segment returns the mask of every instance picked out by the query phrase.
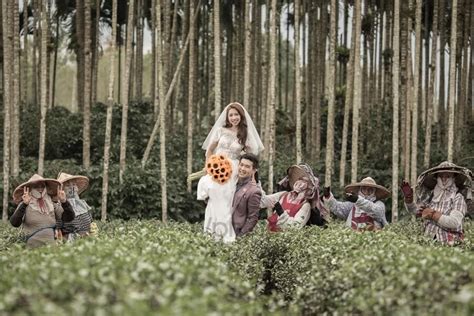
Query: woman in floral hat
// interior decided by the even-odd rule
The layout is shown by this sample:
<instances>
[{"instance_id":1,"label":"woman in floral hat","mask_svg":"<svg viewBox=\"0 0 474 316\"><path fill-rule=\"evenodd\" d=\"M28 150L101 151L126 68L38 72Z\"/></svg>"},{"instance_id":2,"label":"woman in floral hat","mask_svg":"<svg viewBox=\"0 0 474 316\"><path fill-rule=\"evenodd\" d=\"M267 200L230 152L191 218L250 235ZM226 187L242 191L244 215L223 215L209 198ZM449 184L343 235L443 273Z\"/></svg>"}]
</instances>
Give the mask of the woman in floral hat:
<instances>
[{"instance_id":1,"label":"woman in floral hat","mask_svg":"<svg viewBox=\"0 0 474 316\"><path fill-rule=\"evenodd\" d=\"M33 248L48 244L54 244L57 238L56 221L59 220L66 222L72 221L75 215L70 203L67 201L65 192L62 190L61 185L57 180L45 178L35 173L27 182L20 185L14 190L13 199L18 206L14 213L10 219L10 223L15 227L23 226L23 231L26 236L26 247ZM54 203L52 198L57 198L60 203Z\"/></svg>"}]
</instances>

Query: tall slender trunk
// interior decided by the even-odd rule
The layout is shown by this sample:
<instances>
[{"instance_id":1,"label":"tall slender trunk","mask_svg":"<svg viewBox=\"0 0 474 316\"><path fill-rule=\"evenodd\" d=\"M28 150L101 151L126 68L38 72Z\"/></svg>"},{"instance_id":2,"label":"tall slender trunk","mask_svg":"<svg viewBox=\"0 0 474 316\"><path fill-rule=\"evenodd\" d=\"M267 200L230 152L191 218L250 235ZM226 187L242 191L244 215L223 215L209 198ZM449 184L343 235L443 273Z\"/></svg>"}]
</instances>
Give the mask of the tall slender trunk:
<instances>
[{"instance_id":1,"label":"tall slender trunk","mask_svg":"<svg viewBox=\"0 0 474 316\"><path fill-rule=\"evenodd\" d=\"M456 122L457 120L456 126L455 149L455 153L460 154L464 137L465 137L467 128L466 125L466 119L468 116L465 109L469 107L467 102L468 98L467 95L468 89L468 85L473 83L468 83L469 67L470 60L468 51L469 43L469 26L470 12L468 3L466 1L465 6L465 10L462 21L463 27L459 27L458 31L459 37L459 61L458 66L459 72L458 76L460 77L459 83L460 89L459 87L458 107L456 111L457 115ZM474 40L471 38L471 44ZM474 45L470 46L474 47Z\"/></svg>"},{"instance_id":2,"label":"tall slender trunk","mask_svg":"<svg viewBox=\"0 0 474 316\"><path fill-rule=\"evenodd\" d=\"M50 87L52 95L50 101L50 106L51 108L55 106L56 102L56 87L57 67L57 60L59 44L59 22L60 24L59 16L60 15L56 14L56 32L54 49L53 70L53 74L52 83Z\"/></svg>"},{"instance_id":3,"label":"tall slender trunk","mask_svg":"<svg viewBox=\"0 0 474 316\"><path fill-rule=\"evenodd\" d=\"M273 192L273 169L275 137L275 122L276 86L276 60L277 28L277 0L272 0L270 10L270 28L269 39L270 43L269 60L269 74L268 97L268 102L267 106L269 110L267 120L269 123L268 134L269 138L268 145L268 164L269 168L268 175L268 192Z\"/></svg>"},{"instance_id":4,"label":"tall slender trunk","mask_svg":"<svg viewBox=\"0 0 474 316\"><path fill-rule=\"evenodd\" d=\"M143 0L138 1L136 23L137 33L136 37L137 39L135 59L135 97L137 101L141 101L143 92L143 38L144 34L143 27Z\"/></svg>"},{"instance_id":5,"label":"tall slender trunk","mask_svg":"<svg viewBox=\"0 0 474 316\"><path fill-rule=\"evenodd\" d=\"M417 151L418 143L418 117L419 105L420 85L421 79L419 75L420 73L420 55L422 44L421 19L422 17L422 0L416 0L415 23L415 49L413 55L415 59L414 67L413 80L413 89L414 91L412 109L412 130L411 153L411 171L410 182L414 184L417 178L417 157L418 149Z\"/></svg>"},{"instance_id":6,"label":"tall slender trunk","mask_svg":"<svg viewBox=\"0 0 474 316\"><path fill-rule=\"evenodd\" d=\"M130 68L132 59L132 45L134 8L134 1L130 1L128 9L127 32L126 55L126 59L125 74L121 89L122 97L122 116L121 127L120 150L120 160L119 179L120 183L123 183L123 176L125 171L126 163L126 153L128 121L129 93L130 72ZM157 7L161 6L158 3ZM162 102L162 99L159 100ZM161 56L161 50L160 53Z\"/></svg>"},{"instance_id":7,"label":"tall slender trunk","mask_svg":"<svg viewBox=\"0 0 474 316\"><path fill-rule=\"evenodd\" d=\"M85 13L84 0L76 0L76 38L77 70L77 98L78 108L82 110L84 108L85 74L85 49L84 45L85 37ZM83 149L83 156L84 154L84 147Z\"/></svg>"},{"instance_id":8,"label":"tall slender trunk","mask_svg":"<svg viewBox=\"0 0 474 316\"><path fill-rule=\"evenodd\" d=\"M427 117L425 133L425 143L424 152L423 167L427 168L430 163L431 141L432 128L433 114L433 109L438 106L434 104L437 102L435 96L436 71L437 53L438 45L437 47L438 37L438 6L439 0L435 0L433 8L433 19L431 47L431 54L429 66L429 85L427 99Z\"/></svg>"},{"instance_id":9,"label":"tall slender trunk","mask_svg":"<svg viewBox=\"0 0 474 316\"><path fill-rule=\"evenodd\" d=\"M101 218L102 222L105 222L107 218L107 204L108 188L109 170L110 150L111 140L112 120L114 101L115 67L116 43L117 7L117 0L112 0L112 31L110 41L110 65L109 80L107 104L106 124L105 131L103 172L102 181L102 189L101 212Z\"/></svg>"},{"instance_id":10,"label":"tall slender trunk","mask_svg":"<svg viewBox=\"0 0 474 316\"><path fill-rule=\"evenodd\" d=\"M394 3L393 28L393 49L394 53L393 57L392 66L393 111L392 140L392 222L396 222L398 219L398 189L399 167L399 83L400 77L399 73L400 69L400 14L400 0L395 0Z\"/></svg>"},{"instance_id":11,"label":"tall slender trunk","mask_svg":"<svg viewBox=\"0 0 474 316\"><path fill-rule=\"evenodd\" d=\"M216 120L220 114L222 98L221 93L221 36L220 13L220 1L214 1L214 96L215 94L214 103L214 116Z\"/></svg>"},{"instance_id":12,"label":"tall slender trunk","mask_svg":"<svg viewBox=\"0 0 474 316\"><path fill-rule=\"evenodd\" d=\"M245 49L244 58L244 77L243 82L244 86L243 93L243 104L248 108L250 105L250 90L251 84L250 77L251 55L252 51L251 49L252 45L251 28L252 26L250 18L250 11L253 4L251 0L246 0L244 8L245 10L244 18L245 40L244 45Z\"/></svg>"},{"instance_id":13,"label":"tall slender trunk","mask_svg":"<svg viewBox=\"0 0 474 316\"><path fill-rule=\"evenodd\" d=\"M94 24L93 22L94 27L93 31L94 39L91 52L92 56L92 61L93 65L91 77L91 106L94 106L97 102L98 78L99 57L100 37L100 24L99 26L100 18L101 0L95 0L95 13Z\"/></svg>"},{"instance_id":14,"label":"tall slender trunk","mask_svg":"<svg viewBox=\"0 0 474 316\"><path fill-rule=\"evenodd\" d=\"M188 115L187 138L187 170L188 174L192 174L193 147L193 125L194 121L193 117L194 103L194 91L195 73L195 69L194 65L196 61L196 40L195 23L190 23L189 34L190 39L189 50L189 72L188 79L189 77L188 94ZM190 1L190 13L195 11L194 5L194 1ZM192 189L191 182L187 182L187 189L190 193Z\"/></svg>"},{"instance_id":15,"label":"tall slender trunk","mask_svg":"<svg viewBox=\"0 0 474 316\"><path fill-rule=\"evenodd\" d=\"M11 3L11 15L10 19L12 23L12 60L13 64L12 68L13 72L12 102L11 107L11 161L12 165L11 170L12 177L17 177L19 173L20 143L20 47L19 24L19 0L13 0Z\"/></svg>"},{"instance_id":16,"label":"tall slender trunk","mask_svg":"<svg viewBox=\"0 0 474 316\"><path fill-rule=\"evenodd\" d=\"M42 0L41 3L41 72L41 97L40 110L41 114L40 123L39 148L38 167L38 174L42 175L44 171L45 142L46 138L46 117L48 104L47 103L48 86L47 83L47 48L49 35L48 32L48 0Z\"/></svg>"},{"instance_id":17,"label":"tall slender trunk","mask_svg":"<svg viewBox=\"0 0 474 316\"><path fill-rule=\"evenodd\" d=\"M32 100L35 107L39 105L38 99L39 95L38 78L39 69L38 54L38 44L39 22L40 24L39 18L39 14L40 10L39 5L39 0L33 0L33 39L32 56L33 54L32 63L32 88L33 95Z\"/></svg>"},{"instance_id":18,"label":"tall slender trunk","mask_svg":"<svg viewBox=\"0 0 474 316\"><path fill-rule=\"evenodd\" d=\"M22 76L21 89L22 87L21 95L22 95L21 99L21 103L25 106L28 102L28 67L29 69L28 62L28 35L29 31L28 22L28 0L23 0L23 57Z\"/></svg>"},{"instance_id":19,"label":"tall slender trunk","mask_svg":"<svg viewBox=\"0 0 474 316\"><path fill-rule=\"evenodd\" d=\"M330 26L329 49L329 61L328 59L329 67L328 72L329 72L326 84L326 94L328 98L328 106L327 129L326 150L325 167L326 167L325 174L325 185L330 186L331 184L331 178L334 171L334 167L333 163L334 157L334 127L335 105L335 96L336 64L335 55L336 51L337 29L337 11L336 4L337 0L331 0Z\"/></svg>"},{"instance_id":20,"label":"tall slender trunk","mask_svg":"<svg viewBox=\"0 0 474 316\"><path fill-rule=\"evenodd\" d=\"M356 20L354 36L355 36L354 61L354 98L353 107L352 130L351 159L351 182L356 182L358 173L358 157L359 115L359 110L361 103L361 79L360 52L361 46L360 42L361 32L361 0L356 0L354 4L355 10L354 16Z\"/></svg>"},{"instance_id":21,"label":"tall slender trunk","mask_svg":"<svg viewBox=\"0 0 474 316\"><path fill-rule=\"evenodd\" d=\"M84 0L84 84L83 107L83 165L86 170L90 168L90 151L91 133L90 129L91 119L91 113L90 109L91 105L91 5L90 0Z\"/></svg>"},{"instance_id":22,"label":"tall slender trunk","mask_svg":"<svg viewBox=\"0 0 474 316\"><path fill-rule=\"evenodd\" d=\"M155 54L157 69L157 87L155 87L155 95L159 97L159 110L160 134L160 174L162 214L162 221L167 224L167 180L166 173L167 175L166 164L166 135L165 116L167 103L165 99L165 91L164 80L165 75L163 65L163 46L161 26L161 5L159 2L155 7L155 33L157 46L155 51L156 55ZM156 98L154 102L158 102Z\"/></svg>"},{"instance_id":23,"label":"tall slender trunk","mask_svg":"<svg viewBox=\"0 0 474 316\"><path fill-rule=\"evenodd\" d=\"M150 90L150 94L153 105L154 116L155 120L158 116L159 108L158 106L160 104L154 101L156 97L155 95L156 67L155 59L156 51L155 53L156 45L156 38L153 34L155 27L155 12L154 8L157 0L151 0L151 19L150 26L152 33L151 38L152 42L151 53L152 58L151 59L151 71ZM186 22L186 16L185 19Z\"/></svg>"},{"instance_id":24,"label":"tall slender trunk","mask_svg":"<svg viewBox=\"0 0 474 316\"><path fill-rule=\"evenodd\" d=\"M343 129L341 149L340 171L339 182L340 187L344 187L345 183L345 179L347 152L347 147L349 124L349 120L351 104L353 103L354 83L354 70L355 36L355 17L352 20L352 27L351 46L349 59L347 69L346 81L345 104L344 108Z\"/></svg>"},{"instance_id":25,"label":"tall slender trunk","mask_svg":"<svg viewBox=\"0 0 474 316\"><path fill-rule=\"evenodd\" d=\"M450 53L449 74L449 102L448 121L448 125L447 160L449 161L453 161L454 155L454 122L455 108L456 86L456 71L457 29L457 0L452 0L451 25Z\"/></svg>"},{"instance_id":26,"label":"tall slender trunk","mask_svg":"<svg viewBox=\"0 0 474 316\"><path fill-rule=\"evenodd\" d=\"M301 104L302 100L301 83L302 78L301 78L300 53L300 0L295 0L294 8L295 24L295 89L295 96L296 132L296 163L299 164L302 160L302 134L301 111ZM287 63L287 69L289 66ZM289 51L286 53L289 54Z\"/></svg>"},{"instance_id":27,"label":"tall slender trunk","mask_svg":"<svg viewBox=\"0 0 474 316\"><path fill-rule=\"evenodd\" d=\"M405 179L409 180L410 175L409 170L410 140L406 133L409 131L409 126L407 126L407 118L410 117L409 106L407 103L408 72L407 72L408 32L409 25L408 20L409 11L405 4L404 6L400 7L400 46L400 94L399 105L401 113L401 139L403 143L402 146L401 164L403 168L403 175Z\"/></svg>"},{"instance_id":28,"label":"tall slender trunk","mask_svg":"<svg viewBox=\"0 0 474 316\"><path fill-rule=\"evenodd\" d=\"M13 60L11 40L12 32L11 28L12 24L11 19L11 15L8 8L12 5L11 0L7 0L2 6L2 29L3 51L3 110L4 114L3 131L3 192L2 215L2 220L7 223L8 217L9 196L10 178L10 117L11 101L13 97L11 94L11 86L10 88L12 73L12 58Z\"/></svg>"}]
</instances>

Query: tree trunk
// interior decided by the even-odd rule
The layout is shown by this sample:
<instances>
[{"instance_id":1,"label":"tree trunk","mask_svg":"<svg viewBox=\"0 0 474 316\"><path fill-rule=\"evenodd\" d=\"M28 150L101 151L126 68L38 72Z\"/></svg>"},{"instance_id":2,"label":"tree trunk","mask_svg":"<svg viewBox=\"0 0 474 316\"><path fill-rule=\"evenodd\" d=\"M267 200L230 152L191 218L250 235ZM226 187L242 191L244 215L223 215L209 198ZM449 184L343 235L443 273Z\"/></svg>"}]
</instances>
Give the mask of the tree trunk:
<instances>
[{"instance_id":1,"label":"tree trunk","mask_svg":"<svg viewBox=\"0 0 474 316\"><path fill-rule=\"evenodd\" d=\"M414 67L413 80L414 80L413 84L414 96L413 94L412 123L412 130L411 153L411 172L410 181L412 184L416 184L417 174L417 158L418 136L418 117L419 105L418 107L420 91L419 87L421 79L419 75L420 73L420 55L422 43L421 21L422 17L422 0L416 0L415 23L415 49L413 55L415 59Z\"/></svg>"},{"instance_id":2,"label":"tree trunk","mask_svg":"<svg viewBox=\"0 0 474 316\"><path fill-rule=\"evenodd\" d=\"M128 9L127 30L126 55L126 59L125 74L121 89L122 97L122 116L121 127L120 150L120 159L119 180L122 185L123 182L123 176L125 171L126 163L126 151L127 139L128 117L129 95L130 69L132 59L132 45L133 29L134 5L134 1L130 1ZM161 5L156 5L157 8ZM160 103L162 100L160 98ZM159 38L161 39L161 35ZM160 53L161 56L161 50Z\"/></svg>"},{"instance_id":3,"label":"tree trunk","mask_svg":"<svg viewBox=\"0 0 474 316\"><path fill-rule=\"evenodd\" d=\"M357 181L358 169L358 156L359 114L359 109L361 105L361 78L360 53L361 45L360 41L361 33L361 0L356 0L354 4L355 8L355 17L356 21L355 26L354 64L354 100L353 107L352 130L351 157L351 182L353 183Z\"/></svg>"},{"instance_id":4,"label":"tree trunk","mask_svg":"<svg viewBox=\"0 0 474 316\"><path fill-rule=\"evenodd\" d=\"M19 5L18 0L13 0L11 3L11 15L10 19L12 23L12 53L13 51L12 60L13 65L12 67L13 73L12 84L13 82L11 101L12 99L11 110L11 163L12 161L11 173L13 177L17 177L19 173L20 141L20 47L19 24Z\"/></svg>"},{"instance_id":5,"label":"tree trunk","mask_svg":"<svg viewBox=\"0 0 474 316\"><path fill-rule=\"evenodd\" d=\"M393 52L394 52L392 64L392 76L393 114L392 137L392 222L396 222L398 219L398 194L399 162L399 84L400 76L399 77L400 66L400 0L394 0L394 13L393 17L394 21L393 38Z\"/></svg>"},{"instance_id":6,"label":"tree trunk","mask_svg":"<svg viewBox=\"0 0 474 316\"><path fill-rule=\"evenodd\" d=\"M273 192L273 166L275 146L275 115L276 93L276 89L275 85L276 81L276 65L277 23L278 19L277 8L277 0L272 0L270 10L270 29L269 38L270 44L269 67L268 106L268 114L267 120L269 124L268 132L269 136L268 149L268 164L269 168L268 175L268 192Z\"/></svg>"},{"instance_id":7,"label":"tree trunk","mask_svg":"<svg viewBox=\"0 0 474 316\"><path fill-rule=\"evenodd\" d=\"M405 179L409 180L410 175L409 171L410 163L409 165L410 157L410 139L408 135L411 126L407 126L407 121L410 116L409 105L407 102L408 73L407 68L408 37L409 21L408 17L410 12L405 4L403 7L400 7L400 59L400 94L399 105L401 112L401 131L402 149L401 164L403 168L403 175Z\"/></svg>"},{"instance_id":8,"label":"tree trunk","mask_svg":"<svg viewBox=\"0 0 474 316\"><path fill-rule=\"evenodd\" d=\"M28 35L29 31L28 22L28 10L24 8L28 8L28 0L23 0L23 56L22 79L21 86L22 90L21 95L21 103L25 106L28 102L28 67L29 69L28 62Z\"/></svg>"},{"instance_id":9,"label":"tree trunk","mask_svg":"<svg viewBox=\"0 0 474 316\"><path fill-rule=\"evenodd\" d=\"M110 154L111 138L112 120L114 101L115 68L116 42L117 11L117 0L112 0L112 31L110 41L110 65L109 80L107 104L106 124L105 131L104 152L104 156L102 190L101 215L101 221L104 222L107 220L107 203L108 189L109 167Z\"/></svg>"},{"instance_id":10,"label":"tree trunk","mask_svg":"<svg viewBox=\"0 0 474 316\"><path fill-rule=\"evenodd\" d=\"M60 21L59 19L59 15L56 15L56 32L54 49L53 70L53 74L52 83L50 87L50 88L52 95L50 101L50 108L54 107L56 103L56 87L57 67L57 60L59 44L59 29L60 31L59 25Z\"/></svg>"},{"instance_id":11,"label":"tree trunk","mask_svg":"<svg viewBox=\"0 0 474 316\"><path fill-rule=\"evenodd\" d=\"M142 101L143 87L143 38L144 34L143 27L143 1L141 0L138 2L137 13L137 19L136 23L137 29L137 39L136 52L135 57L136 55L135 70L135 97L138 102Z\"/></svg>"},{"instance_id":12,"label":"tree trunk","mask_svg":"<svg viewBox=\"0 0 474 316\"><path fill-rule=\"evenodd\" d=\"M457 115L456 133L455 149L455 153L461 154L462 144L468 128L466 125L468 114L466 110L469 103L467 103L468 97L467 95L468 91L468 85L472 85L472 82L468 83L469 71L469 66L470 60L468 51L469 43L469 26L470 12L468 3L466 1L464 15L462 16L463 20L463 28L459 27L458 32L460 36L459 44L460 44L459 54L460 56L458 65L460 81L459 82L460 87L459 90L458 107L456 111ZM474 39L471 39L471 43L474 42ZM470 46L474 47L474 45Z\"/></svg>"},{"instance_id":13,"label":"tree trunk","mask_svg":"<svg viewBox=\"0 0 474 316\"><path fill-rule=\"evenodd\" d=\"M100 37L100 26L99 24L100 18L101 0L95 0L95 11L96 15L95 16L93 33L94 35L94 43L90 46L94 47L91 49L93 68L92 67L91 89L91 106L94 106L97 102L98 78L99 57Z\"/></svg>"},{"instance_id":14,"label":"tree trunk","mask_svg":"<svg viewBox=\"0 0 474 316\"><path fill-rule=\"evenodd\" d=\"M448 121L448 125L447 160L449 161L453 161L454 155L454 122L455 108L456 86L456 66L457 24L457 0L452 0L451 25L450 53L449 74L449 104Z\"/></svg>"},{"instance_id":15,"label":"tree trunk","mask_svg":"<svg viewBox=\"0 0 474 316\"><path fill-rule=\"evenodd\" d=\"M2 221L7 222L8 216L10 177L10 117L11 101L13 98L10 85L13 73L12 72L12 68L13 62L11 38L12 38L12 18L9 9L12 4L12 0L7 0L7 2L2 5L2 29L3 51L3 110L4 114L3 131L3 193L2 216Z\"/></svg>"},{"instance_id":16,"label":"tree trunk","mask_svg":"<svg viewBox=\"0 0 474 316\"><path fill-rule=\"evenodd\" d=\"M433 8L433 22L432 26L433 34L431 42L431 56L429 66L429 85L427 99L427 117L425 133L425 141L424 152L423 167L427 169L430 163L431 141L432 128L433 114L433 109L437 107L435 104L437 101L435 97L436 70L437 54L438 30L438 6L439 0L435 0Z\"/></svg>"},{"instance_id":17,"label":"tree trunk","mask_svg":"<svg viewBox=\"0 0 474 316\"><path fill-rule=\"evenodd\" d=\"M151 99L153 103L154 119L158 118L159 107L159 103L154 101L156 97L155 95L156 77L156 68L155 57L156 53L155 50L157 45L156 43L156 37L153 33L155 28L155 12L154 8L156 4L157 0L151 0L151 17L150 26L152 33L151 38L152 42L151 53L151 72L150 89L150 93Z\"/></svg>"},{"instance_id":18,"label":"tree trunk","mask_svg":"<svg viewBox=\"0 0 474 316\"><path fill-rule=\"evenodd\" d=\"M295 0L294 8L295 24L295 66L295 96L296 132L296 162L297 164L301 163L302 159L302 134L301 111L302 94L301 89L301 79L300 52L300 0ZM289 66L287 63L287 69ZM286 53L289 54L289 51Z\"/></svg>"},{"instance_id":19,"label":"tree trunk","mask_svg":"<svg viewBox=\"0 0 474 316\"><path fill-rule=\"evenodd\" d=\"M346 81L345 104L344 108L343 129L341 149L340 174L339 180L339 184L341 188L345 186L345 180L347 147L349 124L350 109L353 102L354 84L354 74L355 32L355 20L353 17L352 22L352 27L351 46L349 59L347 69Z\"/></svg>"},{"instance_id":20,"label":"tree trunk","mask_svg":"<svg viewBox=\"0 0 474 316\"><path fill-rule=\"evenodd\" d=\"M250 76L251 57L252 49L251 51L252 44L251 46L252 41L251 32L252 23L250 19L250 12L252 5L252 0L246 0L244 8L245 10L244 19L245 39L244 46L245 50L244 59L244 73L243 86L244 84L243 93L243 103L245 107L249 108L250 104L250 89L251 85Z\"/></svg>"},{"instance_id":21,"label":"tree trunk","mask_svg":"<svg viewBox=\"0 0 474 316\"><path fill-rule=\"evenodd\" d=\"M38 106L39 102L38 103L39 91L38 82L39 64L37 56L38 46L38 37L39 23L40 1L33 1L33 43L32 56L33 54L32 63L32 76L31 74L32 80L32 91L33 95L32 99L34 106Z\"/></svg>"},{"instance_id":22,"label":"tree trunk","mask_svg":"<svg viewBox=\"0 0 474 316\"><path fill-rule=\"evenodd\" d=\"M157 46L155 51L157 55L155 55L157 68L157 81L158 85L155 89L155 95L159 97L159 112L160 134L160 178L162 203L162 222L167 224L167 181L166 172L167 174L166 165L166 133L165 118L167 102L165 99L165 93L164 78L165 76L163 64L163 52L164 54L161 27L161 5L159 2L155 7L155 18L156 16L155 30L156 42ZM154 99L156 103L158 100Z\"/></svg>"},{"instance_id":23,"label":"tree trunk","mask_svg":"<svg viewBox=\"0 0 474 316\"><path fill-rule=\"evenodd\" d=\"M77 100L78 108L82 110L84 108L85 76L85 49L84 44L85 38L85 15L84 0L76 0L76 43L77 65ZM84 147L83 149L83 156L84 154ZM83 158L83 165L84 163L84 156Z\"/></svg>"},{"instance_id":24,"label":"tree trunk","mask_svg":"<svg viewBox=\"0 0 474 316\"><path fill-rule=\"evenodd\" d=\"M47 50L49 34L48 33L48 15L47 17L48 9L48 0L41 0L41 56L41 79L40 110L41 114L40 123L39 148L38 167L38 174L43 176L44 168L45 147L46 133L46 117L48 104L47 101L48 90L47 79Z\"/></svg>"},{"instance_id":25,"label":"tree trunk","mask_svg":"<svg viewBox=\"0 0 474 316\"><path fill-rule=\"evenodd\" d=\"M221 59L221 36L220 13L220 1L214 1L214 92L215 96L214 101L214 116L216 121L220 114L221 106Z\"/></svg>"},{"instance_id":26,"label":"tree trunk","mask_svg":"<svg viewBox=\"0 0 474 316\"><path fill-rule=\"evenodd\" d=\"M336 63L335 56L336 52L337 28L337 11L336 4L337 0L331 0L330 27L329 50L329 58L328 62L329 64L328 75L326 85L326 95L328 99L327 135L326 143L325 176L325 186L331 186L331 178L334 171L333 161L334 159L334 127L335 105L335 91Z\"/></svg>"},{"instance_id":27,"label":"tree trunk","mask_svg":"<svg viewBox=\"0 0 474 316\"><path fill-rule=\"evenodd\" d=\"M189 34L190 41L189 48L189 70L188 101L188 109L187 144L187 173L190 174L192 173L193 147L193 126L194 120L193 116L194 94L194 83L196 79L195 73L195 69L194 65L196 61L196 54L195 50L196 46L196 40L195 23L190 23ZM194 8L194 1L190 1L190 12L194 12L197 8ZM190 180L187 184L187 189L190 194L192 189Z\"/></svg>"},{"instance_id":28,"label":"tree trunk","mask_svg":"<svg viewBox=\"0 0 474 316\"><path fill-rule=\"evenodd\" d=\"M83 166L87 171L90 167L90 156L91 134L90 128L91 118L91 113L90 109L91 105L91 44L91 5L90 0L84 0L84 84L83 107Z\"/></svg>"}]
</instances>

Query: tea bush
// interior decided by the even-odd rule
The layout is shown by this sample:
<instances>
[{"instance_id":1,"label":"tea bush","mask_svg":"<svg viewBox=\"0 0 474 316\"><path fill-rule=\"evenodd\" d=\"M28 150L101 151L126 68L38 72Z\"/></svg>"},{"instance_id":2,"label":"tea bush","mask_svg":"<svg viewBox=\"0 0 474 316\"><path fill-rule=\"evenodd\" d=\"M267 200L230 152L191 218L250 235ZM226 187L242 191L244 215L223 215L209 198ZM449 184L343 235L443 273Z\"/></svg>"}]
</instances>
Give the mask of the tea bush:
<instances>
[{"instance_id":1,"label":"tea bush","mask_svg":"<svg viewBox=\"0 0 474 316\"><path fill-rule=\"evenodd\" d=\"M154 221L137 221L123 222L119 221L102 225L99 237L80 240L60 247L48 247L27 251L19 245L0 252L0 314L120 314L146 315L158 312L162 314L194 315L214 313L221 314L261 314L271 306L265 303L266 297L258 297L252 283L240 277L236 271L229 270L227 264L219 256L213 241L191 225L179 224L164 226ZM2 246L6 242L2 232Z\"/></svg>"},{"instance_id":2,"label":"tea bush","mask_svg":"<svg viewBox=\"0 0 474 316\"><path fill-rule=\"evenodd\" d=\"M261 220L254 233L229 245L218 243L202 233L202 226L197 224L172 223L165 226L156 221L125 221L117 220L101 225L99 238L84 239L57 247L47 247L30 251L25 249L15 229L4 225L0 227L0 313L37 314L49 313L98 314L150 314L158 312L165 314L263 314L269 311L287 314L392 314L415 315L421 314L470 315L474 312L474 254L471 241L474 233L473 223L466 220L466 241L458 247L448 247L440 245L422 235L419 221L410 220L392 225L377 233L356 233L342 226L340 222L331 223L326 229L315 227L270 234Z\"/></svg>"}]
</instances>

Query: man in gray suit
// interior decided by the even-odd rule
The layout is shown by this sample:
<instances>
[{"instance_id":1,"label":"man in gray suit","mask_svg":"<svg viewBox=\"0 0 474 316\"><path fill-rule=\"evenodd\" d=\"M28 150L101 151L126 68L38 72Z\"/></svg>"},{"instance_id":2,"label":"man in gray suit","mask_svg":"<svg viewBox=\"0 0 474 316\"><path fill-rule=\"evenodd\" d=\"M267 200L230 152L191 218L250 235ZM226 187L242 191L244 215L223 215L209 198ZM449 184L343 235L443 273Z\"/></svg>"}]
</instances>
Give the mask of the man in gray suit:
<instances>
[{"instance_id":1,"label":"man in gray suit","mask_svg":"<svg viewBox=\"0 0 474 316\"><path fill-rule=\"evenodd\" d=\"M233 209L233 215L232 222L235 233L238 238L252 231L258 221L258 216L260 208L260 202L262 194L260 187L257 186L258 178L258 158L252 154L245 154L240 157L238 169L238 179L232 205Z\"/></svg>"}]
</instances>

